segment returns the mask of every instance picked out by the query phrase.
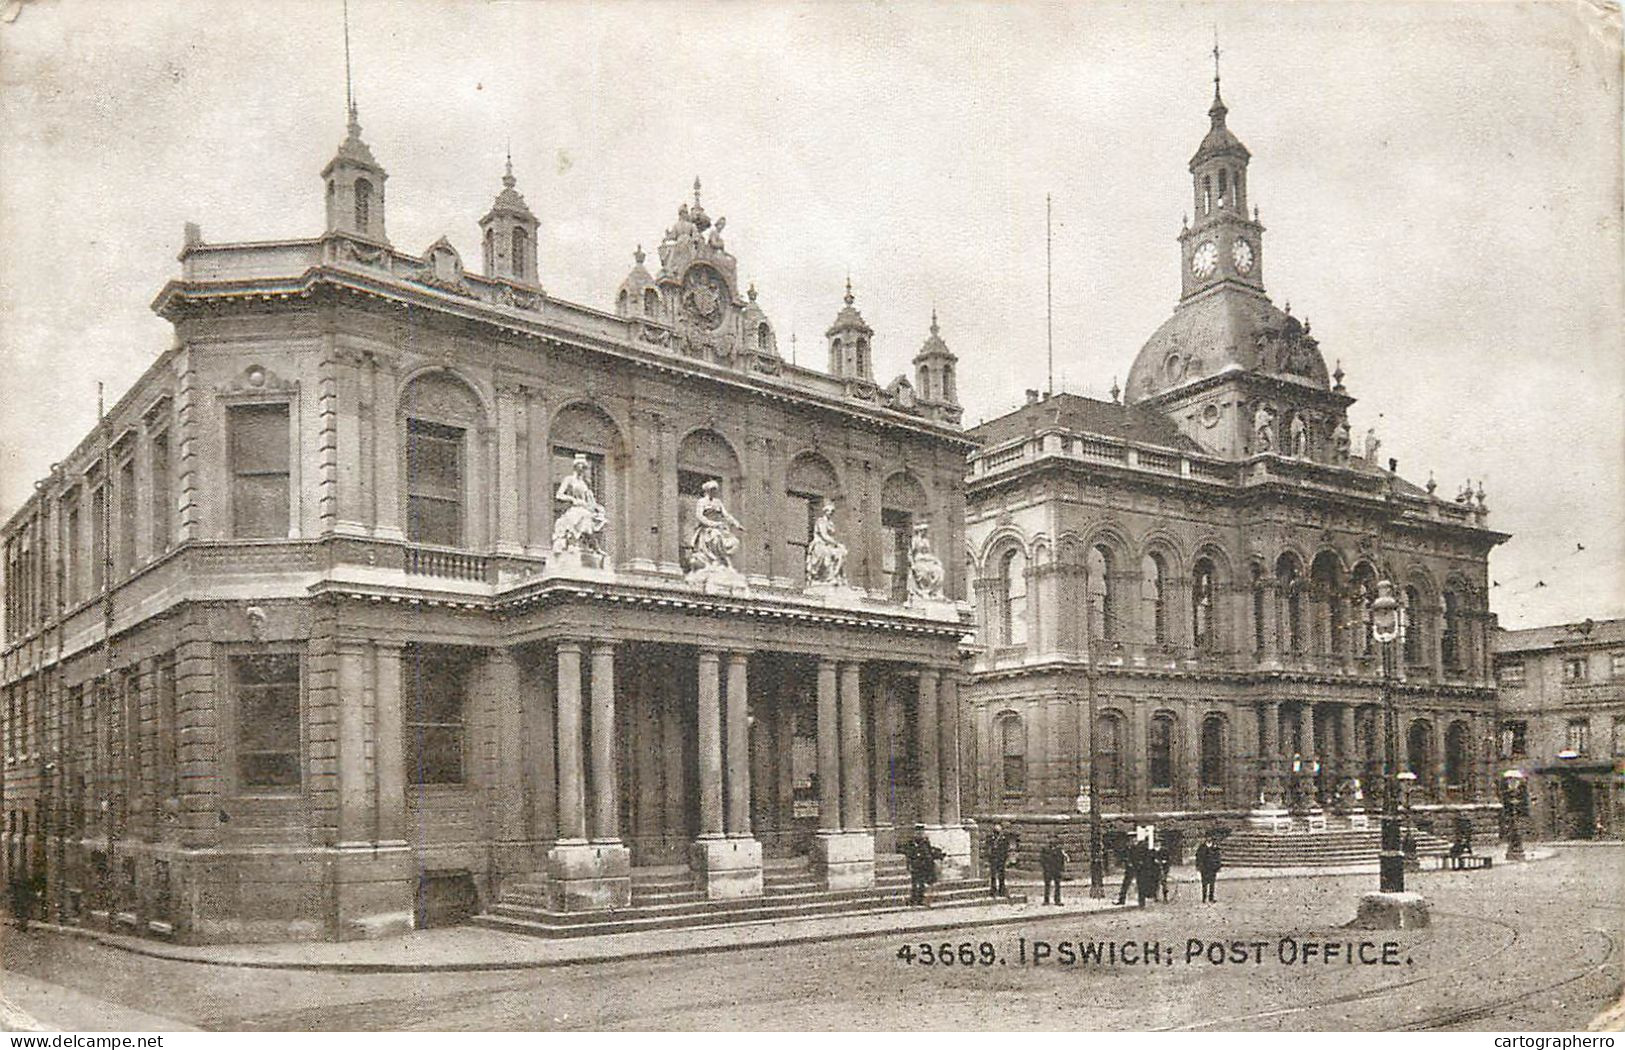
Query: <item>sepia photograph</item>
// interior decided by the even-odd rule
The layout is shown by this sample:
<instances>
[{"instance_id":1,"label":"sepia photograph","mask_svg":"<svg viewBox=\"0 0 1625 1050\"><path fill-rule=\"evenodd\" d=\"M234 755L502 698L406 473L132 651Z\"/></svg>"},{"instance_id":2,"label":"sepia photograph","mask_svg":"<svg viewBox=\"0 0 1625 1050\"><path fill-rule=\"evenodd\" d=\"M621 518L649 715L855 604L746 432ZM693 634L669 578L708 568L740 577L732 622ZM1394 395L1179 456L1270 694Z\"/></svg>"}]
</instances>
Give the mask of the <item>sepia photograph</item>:
<instances>
[{"instance_id":1,"label":"sepia photograph","mask_svg":"<svg viewBox=\"0 0 1625 1050\"><path fill-rule=\"evenodd\" d=\"M0 0L0 1028L9 1046L202 1046L203 1033L678 1032L1111 1032L1186 1047L1214 1032L1496 1032L1494 1046L1610 1047L1625 1023L1625 294L1621 10L1616 0L1240 0L1138 3L947 0Z\"/></svg>"}]
</instances>

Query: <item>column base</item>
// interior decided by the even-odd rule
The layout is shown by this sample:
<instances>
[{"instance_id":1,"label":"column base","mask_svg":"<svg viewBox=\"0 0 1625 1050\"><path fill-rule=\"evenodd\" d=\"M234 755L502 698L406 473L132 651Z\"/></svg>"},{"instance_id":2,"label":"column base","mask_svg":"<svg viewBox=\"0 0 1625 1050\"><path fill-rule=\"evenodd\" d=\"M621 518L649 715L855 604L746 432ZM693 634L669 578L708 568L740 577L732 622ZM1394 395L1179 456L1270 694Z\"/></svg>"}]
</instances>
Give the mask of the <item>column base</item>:
<instances>
[{"instance_id":1,"label":"column base","mask_svg":"<svg viewBox=\"0 0 1625 1050\"><path fill-rule=\"evenodd\" d=\"M631 898L630 850L619 844L559 843L548 852L547 861L549 907L556 911L582 911L603 910L629 906Z\"/></svg>"},{"instance_id":2,"label":"column base","mask_svg":"<svg viewBox=\"0 0 1625 1050\"><path fill-rule=\"evenodd\" d=\"M938 863L942 879L964 879L972 876L971 855L971 834L965 827L953 825L938 826L924 829L925 838L935 847L943 851L945 858Z\"/></svg>"},{"instance_id":3,"label":"column base","mask_svg":"<svg viewBox=\"0 0 1625 1050\"><path fill-rule=\"evenodd\" d=\"M1356 916L1350 926L1362 929L1402 929L1425 928L1431 925L1429 904L1421 894L1413 892L1369 892L1361 895Z\"/></svg>"},{"instance_id":4,"label":"column base","mask_svg":"<svg viewBox=\"0 0 1625 1050\"><path fill-rule=\"evenodd\" d=\"M835 890L872 888L876 883L874 836L867 831L821 832L815 836L810 856L812 867L823 874L828 889Z\"/></svg>"},{"instance_id":5,"label":"column base","mask_svg":"<svg viewBox=\"0 0 1625 1050\"><path fill-rule=\"evenodd\" d=\"M690 846L690 867L696 876L696 881L709 900L761 897L764 888L762 844L753 838L696 839Z\"/></svg>"}]
</instances>

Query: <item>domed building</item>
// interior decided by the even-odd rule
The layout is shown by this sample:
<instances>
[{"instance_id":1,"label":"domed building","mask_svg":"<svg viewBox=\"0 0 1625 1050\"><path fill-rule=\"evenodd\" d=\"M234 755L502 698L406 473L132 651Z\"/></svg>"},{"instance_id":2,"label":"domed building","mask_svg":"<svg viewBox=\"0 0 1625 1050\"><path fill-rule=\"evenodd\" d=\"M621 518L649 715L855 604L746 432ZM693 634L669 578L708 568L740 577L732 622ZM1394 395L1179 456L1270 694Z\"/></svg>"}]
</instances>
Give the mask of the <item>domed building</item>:
<instances>
[{"instance_id":1,"label":"domed building","mask_svg":"<svg viewBox=\"0 0 1625 1050\"><path fill-rule=\"evenodd\" d=\"M1439 824L1459 814L1490 819L1495 693L1490 674L1487 554L1508 536L1490 529L1483 489L1447 498L1402 479L1373 432L1354 438L1341 363L1329 365L1309 322L1271 301L1264 284L1264 229L1248 189L1249 150L1231 130L1216 76L1208 130L1189 162L1192 210L1178 233L1181 295L1172 315L1145 341L1112 401L1031 392L1024 407L978 427L967 487L967 556L978 615L978 650L966 696L966 804L980 822L1031 827L1030 844L1063 827L1075 858L1089 855L1085 813L1101 815L1108 849L1137 825L1154 824L1175 839L1212 826L1244 827L1264 814L1302 826L1359 819L1377 801L1384 751L1382 658L1367 619L1380 580L1390 581L1408 619L1393 671L1398 765L1416 773L1412 811Z\"/></svg>"}]
</instances>

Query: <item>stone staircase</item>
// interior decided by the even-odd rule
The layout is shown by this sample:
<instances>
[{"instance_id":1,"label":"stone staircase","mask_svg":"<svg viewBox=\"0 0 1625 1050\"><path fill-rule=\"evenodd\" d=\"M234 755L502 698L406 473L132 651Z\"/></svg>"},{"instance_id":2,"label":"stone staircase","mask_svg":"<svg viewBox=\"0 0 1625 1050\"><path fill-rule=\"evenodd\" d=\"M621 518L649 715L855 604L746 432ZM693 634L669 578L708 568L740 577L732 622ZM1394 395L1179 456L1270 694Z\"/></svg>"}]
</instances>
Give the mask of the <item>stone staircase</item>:
<instances>
[{"instance_id":1,"label":"stone staircase","mask_svg":"<svg viewBox=\"0 0 1625 1050\"><path fill-rule=\"evenodd\" d=\"M870 889L825 890L820 875L809 867L805 858L768 861L764 867L764 892L761 897L708 901L685 866L632 869L632 901L630 907L592 912L555 912L547 907L546 876L540 873L510 884L487 910L472 920L478 926L551 938L717 926L823 916L866 914L906 909L909 885L905 859L897 854L879 854L876 859L876 885ZM943 880L931 888L929 899L933 905L995 903L979 880Z\"/></svg>"},{"instance_id":2,"label":"stone staircase","mask_svg":"<svg viewBox=\"0 0 1625 1050\"><path fill-rule=\"evenodd\" d=\"M1224 839L1221 849L1225 867L1312 867L1349 865L1378 862L1380 852L1380 829L1374 826L1369 829L1333 829L1312 832L1296 830L1279 832L1249 829L1234 832ZM1418 856L1442 856L1448 852L1450 843L1430 833L1414 830Z\"/></svg>"}]
</instances>

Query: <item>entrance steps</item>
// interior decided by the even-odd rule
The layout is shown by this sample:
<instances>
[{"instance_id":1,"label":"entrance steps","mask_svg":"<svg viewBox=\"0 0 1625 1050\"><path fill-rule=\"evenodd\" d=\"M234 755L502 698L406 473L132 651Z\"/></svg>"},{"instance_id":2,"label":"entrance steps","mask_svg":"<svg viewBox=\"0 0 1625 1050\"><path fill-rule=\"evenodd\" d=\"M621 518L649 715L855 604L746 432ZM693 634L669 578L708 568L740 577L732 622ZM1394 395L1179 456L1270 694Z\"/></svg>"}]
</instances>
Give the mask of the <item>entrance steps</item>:
<instances>
[{"instance_id":1,"label":"entrance steps","mask_svg":"<svg viewBox=\"0 0 1625 1050\"><path fill-rule=\"evenodd\" d=\"M549 910L545 874L536 874L512 883L473 923L483 927L552 938L714 926L840 915L864 914L906 909L910 883L904 857L894 854L876 855L876 886L869 888L829 891L804 858L768 861L764 866L764 893L761 897L708 901L685 867L634 868L632 872L632 902L630 907L590 912L560 912ZM937 882L928 893L932 904L974 905L980 903L1007 903L1015 898L991 899L981 881L965 879Z\"/></svg>"},{"instance_id":2,"label":"entrance steps","mask_svg":"<svg viewBox=\"0 0 1625 1050\"><path fill-rule=\"evenodd\" d=\"M1330 829L1323 831L1290 831L1276 832L1252 829L1235 831L1224 839L1220 850L1225 867L1324 867L1374 863L1380 857L1380 828L1367 829ZM1413 830L1418 856L1442 856L1449 851L1449 842L1427 832Z\"/></svg>"}]
</instances>

